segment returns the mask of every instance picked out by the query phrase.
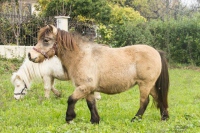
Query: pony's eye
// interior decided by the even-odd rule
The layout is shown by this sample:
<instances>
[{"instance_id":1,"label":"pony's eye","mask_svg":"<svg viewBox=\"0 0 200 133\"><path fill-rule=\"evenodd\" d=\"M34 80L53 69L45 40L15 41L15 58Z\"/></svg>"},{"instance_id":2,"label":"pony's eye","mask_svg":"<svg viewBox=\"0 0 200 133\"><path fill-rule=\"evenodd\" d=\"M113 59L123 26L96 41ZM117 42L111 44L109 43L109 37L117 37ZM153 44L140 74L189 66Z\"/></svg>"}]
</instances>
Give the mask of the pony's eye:
<instances>
[{"instance_id":1,"label":"pony's eye","mask_svg":"<svg viewBox=\"0 0 200 133\"><path fill-rule=\"evenodd\" d=\"M46 39L44 39L44 42L47 43L49 41Z\"/></svg>"},{"instance_id":2,"label":"pony's eye","mask_svg":"<svg viewBox=\"0 0 200 133\"><path fill-rule=\"evenodd\" d=\"M17 85L17 87L20 87L20 85Z\"/></svg>"}]
</instances>

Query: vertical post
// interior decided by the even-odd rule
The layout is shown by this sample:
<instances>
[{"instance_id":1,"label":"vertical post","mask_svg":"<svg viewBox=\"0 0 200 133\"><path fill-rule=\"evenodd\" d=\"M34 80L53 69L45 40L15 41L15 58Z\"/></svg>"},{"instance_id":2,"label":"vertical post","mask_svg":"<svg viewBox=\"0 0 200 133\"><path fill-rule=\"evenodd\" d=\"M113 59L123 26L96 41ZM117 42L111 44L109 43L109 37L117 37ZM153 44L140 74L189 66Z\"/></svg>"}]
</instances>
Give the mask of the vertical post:
<instances>
[{"instance_id":1,"label":"vertical post","mask_svg":"<svg viewBox=\"0 0 200 133\"><path fill-rule=\"evenodd\" d=\"M62 30L68 31L68 19L71 17L67 16L55 16L55 17L57 20L57 28L60 28Z\"/></svg>"}]
</instances>

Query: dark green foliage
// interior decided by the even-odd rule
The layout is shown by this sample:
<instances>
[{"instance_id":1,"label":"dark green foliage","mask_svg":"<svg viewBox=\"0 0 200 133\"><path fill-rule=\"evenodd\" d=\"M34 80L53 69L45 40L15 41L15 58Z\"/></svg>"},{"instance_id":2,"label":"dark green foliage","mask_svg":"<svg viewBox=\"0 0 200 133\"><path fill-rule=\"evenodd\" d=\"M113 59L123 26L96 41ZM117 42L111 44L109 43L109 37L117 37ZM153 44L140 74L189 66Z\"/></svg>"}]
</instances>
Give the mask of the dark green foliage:
<instances>
[{"instance_id":1,"label":"dark green foliage","mask_svg":"<svg viewBox=\"0 0 200 133\"><path fill-rule=\"evenodd\" d=\"M21 32L20 37L21 41L20 45L31 46L31 45L34 46L37 42L37 34L40 28L46 26L48 24L54 24L55 26L55 21L54 17L40 17L32 16L28 18L27 19L27 20L22 23L21 26Z\"/></svg>"},{"instance_id":2,"label":"dark green foliage","mask_svg":"<svg viewBox=\"0 0 200 133\"><path fill-rule=\"evenodd\" d=\"M74 0L70 0L70 2L72 6L72 12L71 16L74 17L78 16L76 15L81 15L86 17L87 18L92 18L96 20L98 22L107 23L109 22L111 10L106 1L107 0L76 0L74 3Z\"/></svg>"},{"instance_id":3,"label":"dark green foliage","mask_svg":"<svg viewBox=\"0 0 200 133\"><path fill-rule=\"evenodd\" d=\"M153 46L154 46L167 52L169 57L171 61L179 63L182 63L196 65L200 66L200 26L198 23L199 19L184 19L182 20L177 21L173 20L168 21L170 22L155 21L151 21L149 24L150 30L152 34L154 37Z\"/></svg>"},{"instance_id":4,"label":"dark green foliage","mask_svg":"<svg viewBox=\"0 0 200 133\"><path fill-rule=\"evenodd\" d=\"M62 16L66 16L70 14L70 3L67 2L67 0L51 0L51 1L47 6L46 10L44 11L44 15L47 16L60 16L58 15Z\"/></svg>"},{"instance_id":5,"label":"dark green foliage","mask_svg":"<svg viewBox=\"0 0 200 133\"><path fill-rule=\"evenodd\" d=\"M112 30L113 32L112 36L108 42L114 47L118 47L136 44L147 44L152 46L158 49L165 51L170 62L181 63L195 65L200 66L200 23L199 25L200 18L196 17L192 18L186 18L179 20L170 20L165 22L157 20L155 20L149 21L145 23L139 24L135 26L129 22L127 22L123 25L118 25L112 26Z\"/></svg>"},{"instance_id":6,"label":"dark green foliage","mask_svg":"<svg viewBox=\"0 0 200 133\"><path fill-rule=\"evenodd\" d=\"M77 1L71 0L52 0L47 6L46 10L44 11L44 15L47 16L53 16L64 15L68 15L72 18L76 18L79 15L81 15L89 19L95 19L97 22L108 23L110 18L110 14L111 10L106 1L107 0L75 0Z\"/></svg>"},{"instance_id":7,"label":"dark green foliage","mask_svg":"<svg viewBox=\"0 0 200 133\"><path fill-rule=\"evenodd\" d=\"M150 32L146 27L146 26L145 22L144 24L137 25L139 26L135 26L130 22L126 22L125 24L116 26L113 28L114 32L114 39L112 39L117 41L117 43L113 44L111 44L115 47L125 46L129 45L138 44L151 44L153 37Z\"/></svg>"}]
</instances>

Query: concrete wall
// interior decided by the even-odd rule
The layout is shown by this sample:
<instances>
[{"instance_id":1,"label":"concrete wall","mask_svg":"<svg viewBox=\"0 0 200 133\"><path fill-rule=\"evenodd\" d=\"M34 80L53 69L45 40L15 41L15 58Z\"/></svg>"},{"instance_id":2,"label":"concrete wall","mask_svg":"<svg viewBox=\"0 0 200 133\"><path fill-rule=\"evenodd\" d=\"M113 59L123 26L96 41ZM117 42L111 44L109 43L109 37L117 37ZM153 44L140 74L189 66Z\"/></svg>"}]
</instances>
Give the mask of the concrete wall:
<instances>
[{"instance_id":1,"label":"concrete wall","mask_svg":"<svg viewBox=\"0 0 200 133\"><path fill-rule=\"evenodd\" d=\"M34 47L32 46L14 46L0 45L0 59L1 57L6 58L10 58L8 59L15 58L20 58L18 59L26 57L28 52Z\"/></svg>"}]
</instances>

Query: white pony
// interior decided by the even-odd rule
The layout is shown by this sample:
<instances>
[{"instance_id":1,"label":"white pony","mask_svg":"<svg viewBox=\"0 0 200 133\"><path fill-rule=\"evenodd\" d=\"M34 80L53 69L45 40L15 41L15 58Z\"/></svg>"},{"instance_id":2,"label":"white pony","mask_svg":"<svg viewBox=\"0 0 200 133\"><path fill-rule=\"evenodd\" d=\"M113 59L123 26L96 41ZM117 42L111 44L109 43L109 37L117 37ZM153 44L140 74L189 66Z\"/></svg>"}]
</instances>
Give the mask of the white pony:
<instances>
[{"instance_id":1,"label":"white pony","mask_svg":"<svg viewBox=\"0 0 200 133\"><path fill-rule=\"evenodd\" d=\"M57 96L60 96L61 94L54 86L54 80L55 78L59 80L69 80L67 73L65 72L59 59L55 56L54 57L41 63L34 63L26 58L24 62L17 72L14 72L11 78L11 81L15 88L14 93L14 98L18 100L18 99L23 98L23 96L27 94L27 89L30 89L32 81L35 80L40 80L42 79L44 83L45 95L46 98L49 98L50 94L50 90L51 91ZM101 96L99 92L97 92L96 94L95 92L95 97L97 100L101 99Z\"/></svg>"}]
</instances>

